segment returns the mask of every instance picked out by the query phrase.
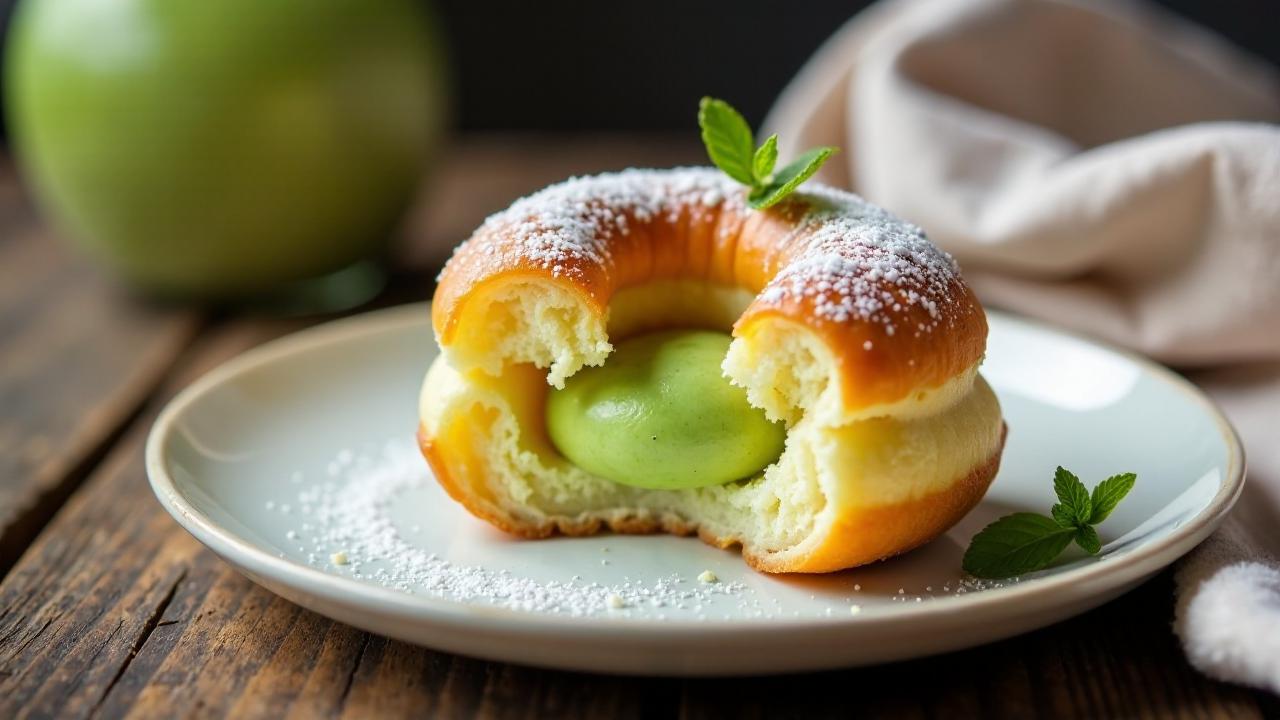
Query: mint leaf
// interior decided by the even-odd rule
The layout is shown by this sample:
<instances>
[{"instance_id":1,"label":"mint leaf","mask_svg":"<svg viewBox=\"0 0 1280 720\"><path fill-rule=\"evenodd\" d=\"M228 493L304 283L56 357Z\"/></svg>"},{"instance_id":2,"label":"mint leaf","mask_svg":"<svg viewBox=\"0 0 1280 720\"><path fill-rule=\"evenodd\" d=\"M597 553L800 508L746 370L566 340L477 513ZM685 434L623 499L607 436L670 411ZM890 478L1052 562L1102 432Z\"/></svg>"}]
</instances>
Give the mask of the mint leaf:
<instances>
[{"instance_id":1,"label":"mint leaf","mask_svg":"<svg viewBox=\"0 0 1280 720\"><path fill-rule=\"evenodd\" d=\"M1000 518L974 536L962 560L964 570L975 576L983 578L999 578L1022 574L1045 567L1073 541L1091 555L1097 555L1102 549L1101 539L1094 526L1106 519L1136 483L1136 474L1128 473L1113 476L1099 483L1090 495L1077 476L1060 466L1055 470L1054 487L1059 502L1051 507L1052 518L1024 511Z\"/></svg>"},{"instance_id":2,"label":"mint leaf","mask_svg":"<svg viewBox=\"0 0 1280 720\"><path fill-rule=\"evenodd\" d=\"M1065 528L1075 528L1077 525L1077 520L1074 511L1061 504L1054 504L1051 508L1051 515L1056 522L1061 526Z\"/></svg>"},{"instance_id":3,"label":"mint leaf","mask_svg":"<svg viewBox=\"0 0 1280 720\"><path fill-rule=\"evenodd\" d=\"M791 193L801 184L814 174L838 149L833 147L821 147L812 149L801 155L798 159L774 174L773 181L766 186L753 188L748 197L748 205L754 209L765 209L775 204Z\"/></svg>"},{"instance_id":4,"label":"mint leaf","mask_svg":"<svg viewBox=\"0 0 1280 720\"><path fill-rule=\"evenodd\" d=\"M777 160L777 135L773 133L756 151L753 158L753 173L755 180L755 184L765 184L769 181Z\"/></svg>"},{"instance_id":5,"label":"mint leaf","mask_svg":"<svg viewBox=\"0 0 1280 720\"><path fill-rule=\"evenodd\" d=\"M732 107L723 101L704 96L699 105L698 119L702 138L711 161L734 180L749 186L755 185L752 169L754 150L753 134L745 119Z\"/></svg>"},{"instance_id":6,"label":"mint leaf","mask_svg":"<svg viewBox=\"0 0 1280 720\"><path fill-rule=\"evenodd\" d=\"M965 571L979 578L1002 578L1022 574L1044 568L1062 552L1077 534L1076 528L1064 528L1051 518L1034 513L1022 512L1005 516L990 524L974 537L963 558L962 564Z\"/></svg>"},{"instance_id":7,"label":"mint leaf","mask_svg":"<svg viewBox=\"0 0 1280 720\"><path fill-rule=\"evenodd\" d=\"M1091 499L1092 510L1088 521L1091 525L1100 523L1108 517L1118 504L1130 491L1136 483L1136 473L1125 473L1110 477L1100 483L1094 488Z\"/></svg>"},{"instance_id":8,"label":"mint leaf","mask_svg":"<svg viewBox=\"0 0 1280 720\"><path fill-rule=\"evenodd\" d=\"M837 149L833 147L821 147L810 150L779 171L773 172L777 161L777 135L772 135L758 148L754 148L753 135L744 118L729 104L715 98L703 97L699 105L698 120L703 141L711 161L730 177L748 187L748 205L754 209L765 209L775 204L792 192L815 173Z\"/></svg>"},{"instance_id":9,"label":"mint leaf","mask_svg":"<svg viewBox=\"0 0 1280 720\"><path fill-rule=\"evenodd\" d=\"M1075 539L1076 544L1090 554L1095 555L1099 553L1101 549L1101 541L1097 532L1092 525L1083 525L1076 529Z\"/></svg>"},{"instance_id":10,"label":"mint leaf","mask_svg":"<svg viewBox=\"0 0 1280 720\"><path fill-rule=\"evenodd\" d=\"M1063 525L1060 513L1063 518L1070 517L1075 521L1070 524L1078 526L1090 523L1092 508L1089 492L1077 476L1058 465L1055 471L1054 484L1054 489L1062 509L1058 512L1057 505L1052 511L1055 519Z\"/></svg>"}]
</instances>

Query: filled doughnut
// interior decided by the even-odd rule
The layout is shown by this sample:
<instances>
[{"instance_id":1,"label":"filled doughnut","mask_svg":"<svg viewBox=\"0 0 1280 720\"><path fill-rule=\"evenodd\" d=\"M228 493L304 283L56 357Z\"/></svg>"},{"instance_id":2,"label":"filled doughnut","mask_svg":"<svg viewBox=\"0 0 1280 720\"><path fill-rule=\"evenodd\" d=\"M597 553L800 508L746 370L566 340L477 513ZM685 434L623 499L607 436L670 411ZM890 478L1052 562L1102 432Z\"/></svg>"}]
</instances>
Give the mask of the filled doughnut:
<instances>
[{"instance_id":1,"label":"filled doughnut","mask_svg":"<svg viewBox=\"0 0 1280 720\"><path fill-rule=\"evenodd\" d=\"M716 547L740 546L748 564L766 572L828 572L882 559L918 546L946 531L981 499L997 470L1005 436L1000 406L978 371L986 345L986 317L951 257L931 244L921 230L846 192L814 184L765 210L749 210L742 188L712 169L669 170L632 170L571 180L551 186L488 218L445 265L434 296L431 319L442 353L427 373L420 397L419 444L441 486L470 512L508 532L531 538L611 532L695 534Z\"/></svg>"}]
</instances>

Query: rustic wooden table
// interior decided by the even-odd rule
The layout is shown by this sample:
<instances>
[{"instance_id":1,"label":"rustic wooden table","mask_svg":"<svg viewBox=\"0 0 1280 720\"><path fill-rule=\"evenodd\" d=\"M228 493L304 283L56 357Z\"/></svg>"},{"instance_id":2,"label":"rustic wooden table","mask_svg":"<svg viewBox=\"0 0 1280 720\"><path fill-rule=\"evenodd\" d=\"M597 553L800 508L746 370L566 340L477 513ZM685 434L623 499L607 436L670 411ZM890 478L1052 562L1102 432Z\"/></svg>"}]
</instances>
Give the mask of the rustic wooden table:
<instances>
[{"instance_id":1,"label":"rustic wooden table","mask_svg":"<svg viewBox=\"0 0 1280 720\"><path fill-rule=\"evenodd\" d=\"M713 680L615 678L532 669L447 655L374 636L325 619L260 589L222 563L175 524L152 497L143 472L142 445L156 412L175 391L218 363L255 344L328 318L275 319L144 303L124 293L63 244L38 215L6 162L0 170L0 581L0 717L161 716L307 717L400 715L511 717L799 717L858 714L921 717L1280 717L1278 699L1207 680L1189 668L1170 633L1171 583L1167 573L1100 609L1039 632L973 650L888 666L801 676ZM405 228L395 254L395 278L379 304L425 299L443 251L510 199L570 174L623 167L700 161L697 147L663 138L484 137L457 140Z\"/></svg>"}]
</instances>

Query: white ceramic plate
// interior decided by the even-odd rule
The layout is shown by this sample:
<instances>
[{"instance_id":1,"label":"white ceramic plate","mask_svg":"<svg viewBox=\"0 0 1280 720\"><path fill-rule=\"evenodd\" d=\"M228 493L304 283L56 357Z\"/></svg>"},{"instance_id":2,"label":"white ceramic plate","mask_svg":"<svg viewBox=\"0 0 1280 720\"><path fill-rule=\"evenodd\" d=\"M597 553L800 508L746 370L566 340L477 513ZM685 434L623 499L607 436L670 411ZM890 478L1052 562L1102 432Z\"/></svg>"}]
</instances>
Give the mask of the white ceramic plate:
<instances>
[{"instance_id":1,"label":"white ceramic plate","mask_svg":"<svg viewBox=\"0 0 1280 720\"><path fill-rule=\"evenodd\" d=\"M715 550L693 539L649 536L517 541L466 515L431 482L412 450L419 382L435 352L425 304L377 312L324 325L255 349L213 371L179 395L161 415L147 444L147 467L154 491L166 509L199 540L255 581L304 607L373 632L460 654L526 664L603 672L676 675L764 673L809 670L910 658L992 641L1076 615L1123 593L1191 549L1218 525L1243 487L1243 456L1237 437L1219 412L1190 384L1153 363L1032 323L994 312L984 373L999 394L1010 430L1001 471L982 504L943 538L895 560L830 576L774 577L754 573L735 552ZM1138 485L1101 528L1105 546L1100 558L1070 555L1051 569L1011 582L981 585L962 578L959 559L970 537L993 518L1018 509L1046 511L1052 501L1051 476L1060 463L1091 484L1111 473L1135 471ZM695 578L708 569L720 580L704 584Z\"/></svg>"}]
</instances>

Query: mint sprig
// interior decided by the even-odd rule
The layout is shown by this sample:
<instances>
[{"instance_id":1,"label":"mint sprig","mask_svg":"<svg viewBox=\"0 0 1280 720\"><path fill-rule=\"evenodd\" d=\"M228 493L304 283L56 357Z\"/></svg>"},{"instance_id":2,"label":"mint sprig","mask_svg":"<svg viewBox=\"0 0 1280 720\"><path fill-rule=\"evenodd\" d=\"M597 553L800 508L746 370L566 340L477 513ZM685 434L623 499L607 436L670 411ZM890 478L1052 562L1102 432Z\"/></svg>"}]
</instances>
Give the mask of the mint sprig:
<instances>
[{"instance_id":1,"label":"mint sprig","mask_svg":"<svg viewBox=\"0 0 1280 720\"><path fill-rule=\"evenodd\" d=\"M1089 523L1095 525L1105 520L1119 503L1129 492L1136 482L1136 475L1131 472L1110 477L1097 485L1092 492L1091 501L1091 512Z\"/></svg>"},{"instance_id":2,"label":"mint sprig","mask_svg":"<svg viewBox=\"0 0 1280 720\"><path fill-rule=\"evenodd\" d=\"M1005 578L1044 569L1073 542L1093 556L1100 553L1102 542L1094 526L1105 520L1136 483L1135 473L1118 474L1103 481L1090 493L1078 477L1059 466L1055 472L1054 487L1058 502L1051 509L1050 516L1027 512L1014 513L1000 518L975 535L962 560L963 569L972 575L982 578Z\"/></svg>"},{"instance_id":3,"label":"mint sprig","mask_svg":"<svg viewBox=\"0 0 1280 720\"><path fill-rule=\"evenodd\" d=\"M1073 474L1060 466L1055 469L1054 490L1060 502L1051 508L1051 514L1058 523L1066 527L1074 527L1091 522L1091 498L1088 490L1075 474Z\"/></svg>"},{"instance_id":4,"label":"mint sprig","mask_svg":"<svg viewBox=\"0 0 1280 720\"><path fill-rule=\"evenodd\" d=\"M724 101L704 96L699 105L698 120L703 141L711 161L731 178L749 187L747 203L752 209L765 209L779 202L814 174L838 149L833 147L818 147L805 152L796 160L775 172L777 157L777 135L772 135L756 149L750 127L740 113Z\"/></svg>"}]
</instances>

